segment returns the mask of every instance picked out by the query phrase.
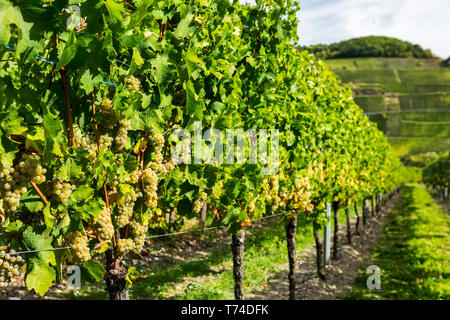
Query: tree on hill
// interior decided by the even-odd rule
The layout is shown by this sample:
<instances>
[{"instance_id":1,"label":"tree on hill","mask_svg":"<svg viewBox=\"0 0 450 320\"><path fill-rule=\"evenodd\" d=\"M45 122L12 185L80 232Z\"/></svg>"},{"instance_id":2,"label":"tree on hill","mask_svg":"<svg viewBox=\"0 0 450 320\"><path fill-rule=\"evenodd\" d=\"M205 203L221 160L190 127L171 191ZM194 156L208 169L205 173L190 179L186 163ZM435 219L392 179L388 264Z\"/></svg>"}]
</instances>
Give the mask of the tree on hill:
<instances>
[{"instance_id":1,"label":"tree on hill","mask_svg":"<svg viewBox=\"0 0 450 320\"><path fill-rule=\"evenodd\" d=\"M450 57L448 58L442 62L442 66L445 67L450 67Z\"/></svg>"},{"instance_id":2,"label":"tree on hill","mask_svg":"<svg viewBox=\"0 0 450 320\"><path fill-rule=\"evenodd\" d=\"M430 50L425 50L419 45L393 38L381 36L368 36L366 37L356 38L328 45L321 44L304 47L299 47L301 49L309 51L322 59L343 58L368 57L402 57L425 58L433 58L434 56Z\"/></svg>"}]
</instances>

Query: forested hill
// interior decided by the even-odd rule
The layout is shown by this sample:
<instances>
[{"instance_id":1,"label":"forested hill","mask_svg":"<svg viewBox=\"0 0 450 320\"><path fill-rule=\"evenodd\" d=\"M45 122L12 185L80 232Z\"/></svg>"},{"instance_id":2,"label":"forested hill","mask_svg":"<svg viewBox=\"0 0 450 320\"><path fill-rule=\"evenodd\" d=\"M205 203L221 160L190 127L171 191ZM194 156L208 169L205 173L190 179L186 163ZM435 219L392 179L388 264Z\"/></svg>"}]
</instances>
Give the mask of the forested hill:
<instances>
[{"instance_id":1,"label":"forested hill","mask_svg":"<svg viewBox=\"0 0 450 320\"><path fill-rule=\"evenodd\" d=\"M303 47L299 47L299 49L308 51L323 59L343 58L366 57L392 57L415 58L433 58L434 54L429 49L424 49L419 45L393 38L381 36L368 36L366 37L356 38L328 45L321 44Z\"/></svg>"}]
</instances>

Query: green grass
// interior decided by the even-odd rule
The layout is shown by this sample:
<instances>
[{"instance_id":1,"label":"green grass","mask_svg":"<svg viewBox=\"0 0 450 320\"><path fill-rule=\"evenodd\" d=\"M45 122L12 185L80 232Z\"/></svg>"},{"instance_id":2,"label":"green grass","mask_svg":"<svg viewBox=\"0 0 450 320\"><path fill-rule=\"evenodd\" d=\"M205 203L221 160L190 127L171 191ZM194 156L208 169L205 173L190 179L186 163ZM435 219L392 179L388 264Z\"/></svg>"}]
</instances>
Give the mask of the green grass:
<instances>
[{"instance_id":1,"label":"green grass","mask_svg":"<svg viewBox=\"0 0 450 320\"><path fill-rule=\"evenodd\" d=\"M450 149L450 137L389 137L388 139L394 150L399 157L429 152L443 152Z\"/></svg>"},{"instance_id":2,"label":"green grass","mask_svg":"<svg viewBox=\"0 0 450 320\"><path fill-rule=\"evenodd\" d=\"M384 97L376 95L368 96L358 95L360 96L355 96L354 99L355 103L359 106L366 112L373 112L384 111L386 110L386 106L384 101Z\"/></svg>"},{"instance_id":3,"label":"green grass","mask_svg":"<svg viewBox=\"0 0 450 320\"><path fill-rule=\"evenodd\" d=\"M408 86L410 94L411 93L420 93L439 92L450 92L450 83L444 84L426 83L422 83L424 84L412 84Z\"/></svg>"},{"instance_id":4,"label":"green grass","mask_svg":"<svg viewBox=\"0 0 450 320\"><path fill-rule=\"evenodd\" d=\"M433 69L411 70L400 70L399 72L402 82L409 84L425 84L429 83L438 84L448 84L450 81L450 68L437 68Z\"/></svg>"},{"instance_id":5,"label":"green grass","mask_svg":"<svg viewBox=\"0 0 450 320\"><path fill-rule=\"evenodd\" d=\"M397 206L388 218L382 235L373 251L371 265L379 266L381 270L381 290L369 290L366 286L367 275L365 273L368 263L361 269L355 285L343 298L348 299L399 299L403 300L446 299L450 299L450 254L449 250L450 228L450 222L443 208L435 203L423 185L419 184L409 184L402 189L402 196Z\"/></svg>"},{"instance_id":6,"label":"green grass","mask_svg":"<svg viewBox=\"0 0 450 320\"><path fill-rule=\"evenodd\" d=\"M450 93L420 93L416 94L401 95L399 96L400 104L402 110L420 109L435 108L441 108L450 106Z\"/></svg>"}]
</instances>

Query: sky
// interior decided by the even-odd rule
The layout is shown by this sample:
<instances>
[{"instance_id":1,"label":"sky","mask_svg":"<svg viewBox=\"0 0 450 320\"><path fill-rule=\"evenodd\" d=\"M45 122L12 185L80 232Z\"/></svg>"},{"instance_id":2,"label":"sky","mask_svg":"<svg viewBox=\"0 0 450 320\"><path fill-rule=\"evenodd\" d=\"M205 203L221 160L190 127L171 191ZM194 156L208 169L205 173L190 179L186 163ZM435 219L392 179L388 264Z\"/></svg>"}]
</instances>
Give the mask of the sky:
<instances>
[{"instance_id":1,"label":"sky","mask_svg":"<svg viewBox=\"0 0 450 320\"><path fill-rule=\"evenodd\" d=\"M301 9L298 15L300 22L298 29L300 40L299 45L308 45L321 43L328 44L357 37L372 35L377 35L393 37L420 45L425 49L431 49L433 53L443 58L450 57L450 0L323 0L300 0Z\"/></svg>"}]
</instances>

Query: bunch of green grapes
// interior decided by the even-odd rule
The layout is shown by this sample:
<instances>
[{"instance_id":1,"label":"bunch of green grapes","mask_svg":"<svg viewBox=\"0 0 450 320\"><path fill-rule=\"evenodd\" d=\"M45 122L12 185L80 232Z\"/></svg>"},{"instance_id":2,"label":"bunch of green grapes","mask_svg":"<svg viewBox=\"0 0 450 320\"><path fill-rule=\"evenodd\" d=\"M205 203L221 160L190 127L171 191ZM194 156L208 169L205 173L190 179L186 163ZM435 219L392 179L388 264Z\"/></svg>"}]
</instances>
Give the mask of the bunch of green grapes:
<instances>
[{"instance_id":1,"label":"bunch of green grapes","mask_svg":"<svg viewBox=\"0 0 450 320\"><path fill-rule=\"evenodd\" d=\"M117 242L117 249L118 253L122 255L128 252L130 252L134 250L135 246L133 239L118 239Z\"/></svg>"},{"instance_id":2,"label":"bunch of green grapes","mask_svg":"<svg viewBox=\"0 0 450 320\"><path fill-rule=\"evenodd\" d=\"M143 222L134 219L130 222L131 232L133 236L134 247L133 251L136 253L140 253L144 247L146 238L146 234L148 227L148 223L147 221Z\"/></svg>"},{"instance_id":3,"label":"bunch of green grapes","mask_svg":"<svg viewBox=\"0 0 450 320\"><path fill-rule=\"evenodd\" d=\"M114 217L115 224L118 228L122 228L129 224L131 218L133 214L133 210L136 202L139 198L143 197L143 194L138 187L131 193L126 194L125 196L121 198L117 206L117 211Z\"/></svg>"},{"instance_id":4,"label":"bunch of green grapes","mask_svg":"<svg viewBox=\"0 0 450 320\"><path fill-rule=\"evenodd\" d=\"M192 210L193 210L194 213L199 213L201 210L207 198L207 194L205 192L201 191L200 194L200 198L194 201Z\"/></svg>"},{"instance_id":5,"label":"bunch of green grapes","mask_svg":"<svg viewBox=\"0 0 450 320\"><path fill-rule=\"evenodd\" d=\"M0 289L6 288L9 284L14 276L19 276L20 272L20 268L24 261L21 256L15 255L15 250L8 250L8 246L0 246Z\"/></svg>"},{"instance_id":6,"label":"bunch of green grapes","mask_svg":"<svg viewBox=\"0 0 450 320\"><path fill-rule=\"evenodd\" d=\"M106 98L102 102L100 111L102 115L102 119L100 123L101 127L111 130L115 127L116 127L119 122L120 116L120 112L116 110L112 110L111 106L112 102L111 100Z\"/></svg>"},{"instance_id":7,"label":"bunch of green grapes","mask_svg":"<svg viewBox=\"0 0 450 320\"><path fill-rule=\"evenodd\" d=\"M142 176L142 170L141 170L138 168L130 174L130 180L129 180L131 184L138 184Z\"/></svg>"},{"instance_id":8,"label":"bunch of green grapes","mask_svg":"<svg viewBox=\"0 0 450 320\"><path fill-rule=\"evenodd\" d=\"M24 154L16 165L4 168L0 173L0 193L4 200L4 207L2 211L11 212L16 212L20 204L20 197L27 192L27 187L28 183L33 182L37 184L40 184L46 181L45 175L47 170L41 166L38 162L40 158L36 156L31 157Z\"/></svg>"},{"instance_id":9,"label":"bunch of green grapes","mask_svg":"<svg viewBox=\"0 0 450 320\"><path fill-rule=\"evenodd\" d=\"M143 191L144 195L144 200L146 205L150 208L155 208L157 207L158 197L157 190L158 192L158 177L156 173L151 168L147 168L143 171L142 178L144 189Z\"/></svg>"},{"instance_id":10,"label":"bunch of green grapes","mask_svg":"<svg viewBox=\"0 0 450 320\"><path fill-rule=\"evenodd\" d=\"M128 89L130 89L134 91L140 91L140 87L141 83L140 83L139 79L138 79L132 75L124 79Z\"/></svg>"},{"instance_id":11,"label":"bunch of green grapes","mask_svg":"<svg viewBox=\"0 0 450 320\"><path fill-rule=\"evenodd\" d=\"M279 194L279 179L278 175L274 175L270 177L270 183L266 184L266 188L268 188L267 192L268 190L269 201L272 207L272 211L277 211L280 206L282 206L282 200Z\"/></svg>"},{"instance_id":12,"label":"bunch of green grapes","mask_svg":"<svg viewBox=\"0 0 450 320\"><path fill-rule=\"evenodd\" d=\"M48 186L49 192L49 194L53 196L57 201L61 202L65 202L76 188L76 186L71 184L72 183L68 182L62 181L58 179L54 179Z\"/></svg>"},{"instance_id":13,"label":"bunch of green grapes","mask_svg":"<svg viewBox=\"0 0 450 320\"><path fill-rule=\"evenodd\" d=\"M94 220L94 223L96 228L96 232L99 238L106 241L111 240L114 234L114 227L112 223L111 214L111 209L109 208L104 208L103 212L102 213L98 218Z\"/></svg>"},{"instance_id":14,"label":"bunch of green grapes","mask_svg":"<svg viewBox=\"0 0 450 320\"><path fill-rule=\"evenodd\" d=\"M127 138L128 136L128 132L131 128L130 124L130 120L124 119L123 118L120 122L120 126L116 135L115 139L114 139L119 150L122 150L126 145Z\"/></svg>"},{"instance_id":15,"label":"bunch of green grapes","mask_svg":"<svg viewBox=\"0 0 450 320\"><path fill-rule=\"evenodd\" d=\"M76 231L67 235L66 238L69 243L69 245L74 252L76 257L82 262L86 262L90 260L91 258L90 251L88 245L88 240L87 236L82 234L80 231Z\"/></svg>"},{"instance_id":16,"label":"bunch of green grapes","mask_svg":"<svg viewBox=\"0 0 450 320\"><path fill-rule=\"evenodd\" d=\"M155 130L153 130L149 138L149 141L153 149L152 157L152 161L149 163L148 167L152 169L155 173L159 174L163 173L167 173L167 169L170 169L170 165L168 166L164 163L163 152L165 140L162 134Z\"/></svg>"}]
</instances>

